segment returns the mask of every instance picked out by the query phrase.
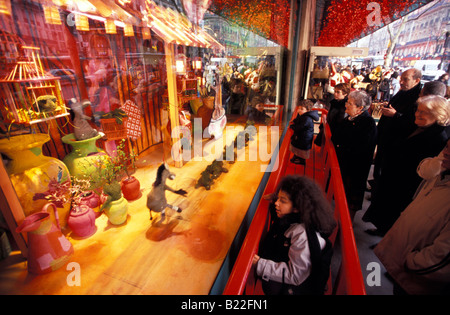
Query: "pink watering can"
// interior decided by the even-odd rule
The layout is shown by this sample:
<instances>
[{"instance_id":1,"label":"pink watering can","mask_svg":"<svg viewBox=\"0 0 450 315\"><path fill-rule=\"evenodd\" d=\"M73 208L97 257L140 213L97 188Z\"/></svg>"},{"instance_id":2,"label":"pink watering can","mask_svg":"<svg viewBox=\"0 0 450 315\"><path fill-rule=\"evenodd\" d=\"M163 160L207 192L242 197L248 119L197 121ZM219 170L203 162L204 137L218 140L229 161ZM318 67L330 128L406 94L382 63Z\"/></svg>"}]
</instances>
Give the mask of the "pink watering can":
<instances>
[{"instance_id":1,"label":"pink watering can","mask_svg":"<svg viewBox=\"0 0 450 315\"><path fill-rule=\"evenodd\" d=\"M47 203L43 208L41 212L34 213L26 217L22 223L16 230L18 233L27 232L29 253L27 258L28 262L28 272L36 274L44 274L55 270L66 264L73 252L73 246L66 237L62 234L59 223L58 213L56 207L53 203ZM49 206L53 207L56 220L56 226L52 221L48 212Z\"/></svg>"}]
</instances>

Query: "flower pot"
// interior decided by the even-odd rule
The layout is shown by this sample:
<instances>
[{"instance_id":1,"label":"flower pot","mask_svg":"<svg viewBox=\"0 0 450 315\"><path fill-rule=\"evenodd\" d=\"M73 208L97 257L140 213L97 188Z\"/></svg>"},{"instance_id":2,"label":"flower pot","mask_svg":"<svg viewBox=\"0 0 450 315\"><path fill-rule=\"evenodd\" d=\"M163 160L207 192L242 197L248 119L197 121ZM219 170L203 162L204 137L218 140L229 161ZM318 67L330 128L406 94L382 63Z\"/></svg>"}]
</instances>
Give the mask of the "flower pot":
<instances>
[{"instance_id":1,"label":"flower pot","mask_svg":"<svg viewBox=\"0 0 450 315\"><path fill-rule=\"evenodd\" d=\"M81 179L88 177L93 173L97 171L97 167L96 167L98 159L109 159L108 155L96 146L96 141L103 136L100 134L96 136L89 139L77 141L73 133L65 136L60 139L65 143L68 144L72 147L72 152L68 154L64 157L63 161L66 165L71 175L77 177Z\"/></svg>"},{"instance_id":2,"label":"flower pot","mask_svg":"<svg viewBox=\"0 0 450 315\"><path fill-rule=\"evenodd\" d=\"M100 196L93 191L87 191L83 196L80 202L78 203L81 205L85 205L89 207L94 211L96 218L100 216L102 212L100 209L101 203Z\"/></svg>"},{"instance_id":3,"label":"flower pot","mask_svg":"<svg viewBox=\"0 0 450 315\"><path fill-rule=\"evenodd\" d=\"M108 218L110 223L114 225L118 225L123 224L125 221L126 223L128 207L128 202L123 196L118 200L112 201L105 205L104 207L104 211Z\"/></svg>"},{"instance_id":4,"label":"flower pot","mask_svg":"<svg viewBox=\"0 0 450 315\"><path fill-rule=\"evenodd\" d=\"M70 183L70 176L67 166L61 161L52 157L44 156L42 152L42 145L50 140L50 135L40 133L36 134L25 134L9 138L0 139L0 151L12 160L6 165L6 170L10 178L24 212L25 216L38 212L49 202L45 197L57 183L61 184L67 181ZM57 208L60 224L63 229L66 227L68 214L70 210L70 204L66 203ZM56 221L54 213L50 213L51 220L55 223ZM70 199L70 194L67 190L66 198Z\"/></svg>"},{"instance_id":5,"label":"flower pot","mask_svg":"<svg viewBox=\"0 0 450 315\"><path fill-rule=\"evenodd\" d=\"M94 212L92 208L91 208L86 205L80 205L72 208L72 209L69 215L68 221L68 225L72 231L74 233L78 236L83 238L88 237L92 235L96 232L97 228L95 222L96 217Z\"/></svg>"},{"instance_id":6,"label":"flower pot","mask_svg":"<svg viewBox=\"0 0 450 315\"><path fill-rule=\"evenodd\" d=\"M137 199L141 196L140 187L140 182L133 176L128 177L130 178L126 178L122 180L121 185L121 190L125 199L129 201L132 201Z\"/></svg>"}]
</instances>

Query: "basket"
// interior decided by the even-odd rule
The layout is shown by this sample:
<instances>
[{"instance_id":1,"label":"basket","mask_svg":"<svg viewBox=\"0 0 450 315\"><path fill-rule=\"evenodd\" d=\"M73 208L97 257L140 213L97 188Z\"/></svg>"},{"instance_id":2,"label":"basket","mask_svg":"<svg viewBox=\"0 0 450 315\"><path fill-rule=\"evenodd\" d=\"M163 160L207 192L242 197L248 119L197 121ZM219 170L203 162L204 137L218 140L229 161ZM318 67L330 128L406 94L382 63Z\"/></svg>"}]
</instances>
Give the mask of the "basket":
<instances>
[{"instance_id":1,"label":"basket","mask_svg":"<svg viewBox=\"0 0 450 315\"><path fill-rule=\"evenodd\" d=\"M127 138L127 117L123 117L122 124L118 124L115 118L100 119L101 125L102 125L102 129L106 136L108 140L114 140L123 139Z\"/></svg>"}]
</instances>

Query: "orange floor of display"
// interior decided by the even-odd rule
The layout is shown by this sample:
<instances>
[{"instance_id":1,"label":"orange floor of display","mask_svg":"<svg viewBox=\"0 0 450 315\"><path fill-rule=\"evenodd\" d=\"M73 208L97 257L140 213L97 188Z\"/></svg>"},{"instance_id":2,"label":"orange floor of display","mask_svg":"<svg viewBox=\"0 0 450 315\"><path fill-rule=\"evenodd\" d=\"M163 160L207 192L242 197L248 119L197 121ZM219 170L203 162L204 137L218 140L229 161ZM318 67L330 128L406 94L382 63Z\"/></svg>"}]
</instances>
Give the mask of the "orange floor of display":
<instances>
[{"instance_id":1,"label":"orange floor of display","mask_svg":"<svg viewBox=\"0 0 450 315\"><path fill-rule=\"evenodd\" d=\"M161 221L159 214L153 216L153 221L149 220L149 212L146 206L146 197L156 176L156 170L163 159L160 151L156 150L139 161L140 166L135 175L141 183L142 197L129 203L128 218L126 223L119 226L111 225L104 213L96 220L97 230L94 235L86 239L78 239L72 236L70 232L66 235L73 245L75 250L69 262L75 262L74 269L63 267L46 275L36 276L28 273L26 260L15 250L7 259L0 261L0 294L208 294L213 284L235 236L256 192L269 161L260 154L261 140L270 138L269 132L258 131L257 145L249 145L247 149L247 159L231 164L225 161L224 165L229 171L219 177L208 192L203 187L195 188L195 184L201 173L211 162L212 149L206 147L215 143L203 140L203 159L199 161L190 160L181 168L170 167L176 175L175 181L167 181L168 185L176 189L184 189L188 191L187 198L166 192L169 203L176 204L184 210L179 214L167 208L165 221ZM226 143L233 141L239 128L235 128L225 134ZM251 161L249 151L256 151L257 161ZM80 282L73 281L78 275Z\"/></svg>"}]
</instances>

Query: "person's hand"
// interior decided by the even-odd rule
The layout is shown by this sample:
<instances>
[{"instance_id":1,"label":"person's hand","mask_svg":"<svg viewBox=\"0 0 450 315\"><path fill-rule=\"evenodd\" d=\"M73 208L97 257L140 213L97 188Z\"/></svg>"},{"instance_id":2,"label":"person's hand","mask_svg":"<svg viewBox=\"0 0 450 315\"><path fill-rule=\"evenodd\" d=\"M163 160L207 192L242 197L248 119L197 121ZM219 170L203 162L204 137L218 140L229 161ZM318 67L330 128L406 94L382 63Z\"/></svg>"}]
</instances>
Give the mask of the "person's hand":
<instances>
[{"instance_id":1,"label":"person's hand","mask_svg":"<svg viewBox=\"0 0 450 315\"><path fill-rule=\"evenodd\" d=\"M395 115L396 111L390 104L388 107L383 107L382 110L382 115L389 117L393 117Z\"/></svg>"},{"instance_id":2,"label":"person's hand","mask_svg":"<svg viewBox=\"0 0 450 315\"><path fill-rule=\"evenodd\" d=\"M260 258L258 255L255 255L253 259L252 265L256 266L256 265L258 262Z\"/></svg>"}]
</instances>

